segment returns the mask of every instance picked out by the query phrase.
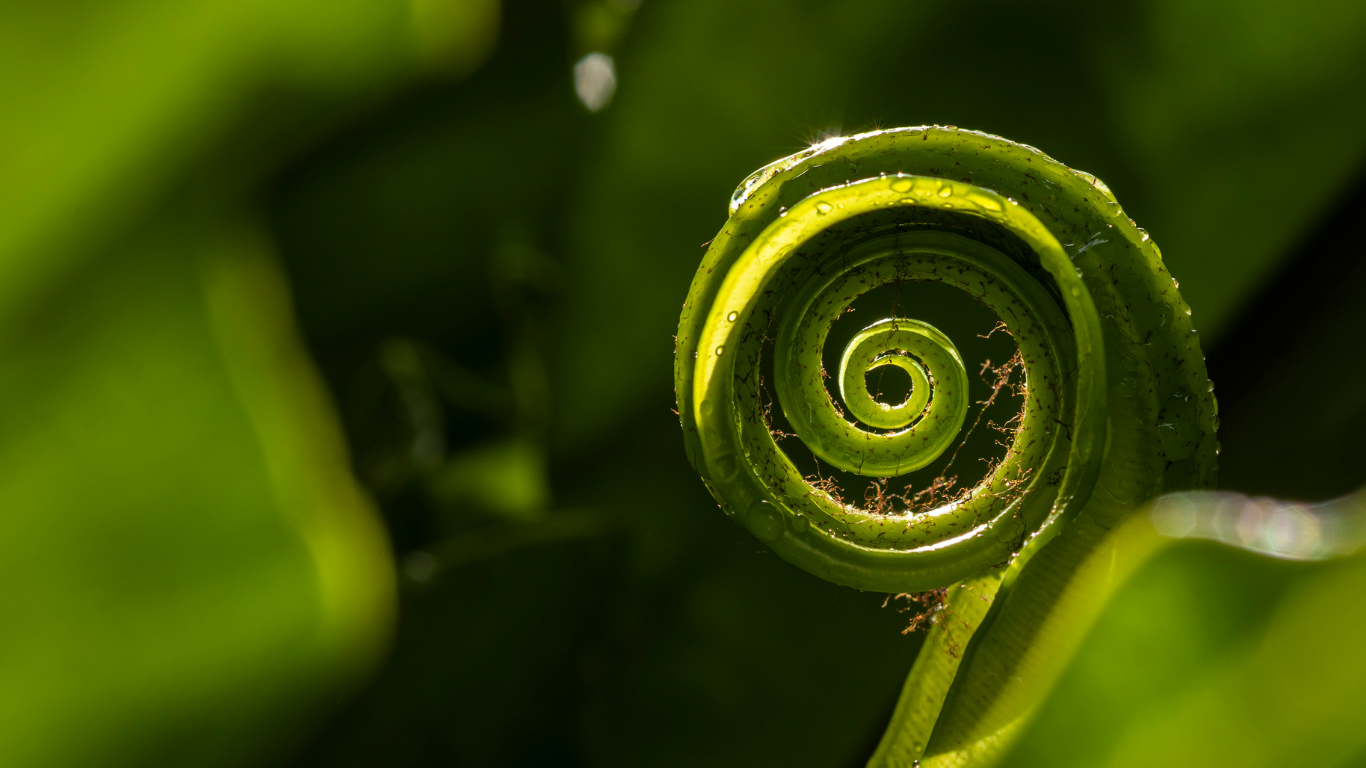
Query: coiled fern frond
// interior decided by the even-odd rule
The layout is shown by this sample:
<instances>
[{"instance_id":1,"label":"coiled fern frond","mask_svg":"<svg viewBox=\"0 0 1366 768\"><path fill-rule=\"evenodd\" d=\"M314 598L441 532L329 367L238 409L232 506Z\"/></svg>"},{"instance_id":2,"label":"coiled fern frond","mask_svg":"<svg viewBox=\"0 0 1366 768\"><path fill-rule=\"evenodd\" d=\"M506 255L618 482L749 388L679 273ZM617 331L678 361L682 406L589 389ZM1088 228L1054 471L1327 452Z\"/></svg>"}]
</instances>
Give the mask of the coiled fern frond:
<instances>
[{"instance_id":1,"label":"coiled fern frond","mask_svg":"<svg viewBox=\"0 0 1366 768\"><path fill-rule=\"evenodd\" d=\"M941 590L955 621L932 630L875 763L968 765L990 762L1046 688L1070 640L1050 645L1040 636L1094 608L1084 600L1062 601L1112 529L1146 501L1166 491L1211 487L1215 478L1217 409L1189 311L1152 240L1128 218L1105 184L1025 146L979 132L920 126L833 139L765 167L745 180L730 202L730 219L712 242L691 287L680 321L674 379L688 458L723 509L787 560L819 576L854 588L899 593ZM957 288L991 310L1015 341L1024 372L1023 401L1005 454L976 485L944 502L894 511L845 503L831 486L805 475L774 436L772 401L813 458L856 476L895 478L926 467L961 440L969 408L967 365L953 340L914 314L914 307L866 326L840 353L832 388L822 360L829 330L857 299L882 286L931 281ZM903 369L913 384L904 403L882 403L867 391L866 374L886 365Z\"/></svg>"}]
</instances>

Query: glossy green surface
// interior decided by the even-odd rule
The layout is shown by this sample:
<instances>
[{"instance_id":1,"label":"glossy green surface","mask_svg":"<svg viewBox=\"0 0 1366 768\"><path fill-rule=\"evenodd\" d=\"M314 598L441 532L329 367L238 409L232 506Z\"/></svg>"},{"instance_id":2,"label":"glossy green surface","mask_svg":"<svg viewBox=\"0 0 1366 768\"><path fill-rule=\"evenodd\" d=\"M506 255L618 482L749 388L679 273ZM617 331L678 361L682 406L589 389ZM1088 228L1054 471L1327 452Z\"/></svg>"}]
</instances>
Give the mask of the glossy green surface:
<instances>
[{"instance_id":1,"label":"glossy green surface","mask_svg":"<svg viewBox=\"0 0 1366 768\"><path fill-rule=\"evenodd\" d=\"M967 374L960 355L949 338L929 324L903 318L888 318L877 322L857 334L845 348L838 376L841 399L857 420L874 427L901 428L920 418L918 426L927 429L922 439L928 442L933 434L937 443L924 453L941 454L948 441L938 435L956 435L967 415ZM866 378L868 372L888 364L905 370L912 379L912 388L905 401L895 405L883 404L868 392ZM926 461L919 461L903 467L900 462L892 468L892 474L919 469ZM922 418L922 413L930 402L932 385L934 389L934 404ZM910 429L901 434L920 436L920 429ZM864 467L840 467L860 471Z\"/></svg>"},{"instance_id":2,"label":"glossy green surface","mask_svg":"<svg viewBox=\"0 0 1366 768\"><path fill-rule=\"evenodd\" d=\"M1221 492L1195 492L1166 495L1111 536L1118 542L1112 575L1092 587L1105 591L1105 606L1059 680L1002 764L1009 766L1241 765L1246 766L1305 765L1319 768L1360 765L1366 742L1361 723L1366 711L1366 669L1357 650L1366 619L1359 607L1366 596L1366 491L1315 505Z\"/></svg>"},{"instance_id":3,"label":"glossy green surface","mask_svg":"<svg viewBox=\"0 0 1366 768\"><path fill-rule=\"evenodd\" d=\"M735 193L730 221L712 242L690 290L680 322L674 377L689 458L723 508L788 561L837 583L874 591L915 592L970 581L980 609L951 591L950 603L973 618L949 636L941 624L932 631L873 764L976 764L994 759L1055 677L1074 640L1040 644L1039 634L1080 632L1100 597L1075 587L1111 529L1146 500L1164 491L1212 486L1215 466L1215 404L1190 316L1148 235L1128 219L1101 181L999 137L951 128L928 127L880 131L826 142L754 173ZM1026 373L1026 399L1019 427L1004 459L960 502L910 514L869 511L840 501L802 476L770 434L760 365L773 333L774 388L786 418L813 454L849 471L886 478L922 467L952 444L962 423L953 342L917 325L915 343L889 330L904 318L888 318L856 337L844 354L838 381L847 408L865 424L849 421L826 387L820 356L829 327L855 299L881 285L930 279L958 287L994 311L1017 342ZM932 386L925 413L903 430L901 419L859 392L858 382L871 365L908 357L918 360Z\"/></svg>"}]
</instances>

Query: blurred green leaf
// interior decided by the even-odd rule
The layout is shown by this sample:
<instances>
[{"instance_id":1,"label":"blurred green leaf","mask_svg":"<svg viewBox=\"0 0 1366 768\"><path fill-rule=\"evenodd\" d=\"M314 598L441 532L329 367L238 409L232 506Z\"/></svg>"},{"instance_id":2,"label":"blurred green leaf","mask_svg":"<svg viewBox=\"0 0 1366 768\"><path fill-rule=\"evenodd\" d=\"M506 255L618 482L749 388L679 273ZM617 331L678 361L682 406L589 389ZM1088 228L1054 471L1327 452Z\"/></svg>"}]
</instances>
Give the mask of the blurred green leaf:
<instances>
[{"instance_id":1,"label":"blurred green leaf","mask_svg":"<svg viewBox=\"0 0 1366 768\"><path fill-rule=\"evenodd\" d=\"M248 227L223 227L186 217L158 221L74 278L3 340L4 454L0 498L5 510L3 679L0 755L10 765L139 764L183 755L195 764L216 765L251 759L272 731L310 708L317 695L370 663L384 639L393 582L382 532L347 474L344 450L318 383L290 334L284 288L259 237Z\"/></svg>"},{"instance_id":2,"label":"blurred green leaf","mask_svg":"<svg viewBox=\"0 0 1366 768\"><path fill-rule=\"evenodd\" d=\"M0 412L0 562L5 631L0 634L0 764L25 766L260 764L375 662L386 642L393 611L393 575L385 532L354 480L328 396L295 334L287 286L247 198L270 170L353 105L416 75L433 54L426 13L401 2L130 2L0 7L0 174L11 182L0 189L0 394L7 405ZM444 3L442 45L463 46L467 69L491 48L496 3Z\"/></svg>"},{"instance_id":3,"label":"blurred green leaf","mask_svg":"<svg viewBox=\"0 0 1366 768\"><path fill-rule=\"evenodd\" d=\"M1359 555L1319 562L1276 560L1217 544L1186 541L1166 548L1118 589L1060 681L1003 765L1097 766L1182 765L1357 765L1366 749L1366 669L1357 650L1366 619L1359 607L1366 598L1366 561ZM1220 504L1251 511L1219 529L1241 536L1285 538L1296 509L1281 519L1280 506L1262 500L1246 504L1211 494L1207 503L1194 496L1202 514L1214 514ZM1352 525L1357 546L1366 515L1359 501L1345 500L1355 506ZM1315 525L1325 538L1348 533L1341 525ZM1128 527L1149 524L1142 518Z\"/></svg>"}]
</instances>

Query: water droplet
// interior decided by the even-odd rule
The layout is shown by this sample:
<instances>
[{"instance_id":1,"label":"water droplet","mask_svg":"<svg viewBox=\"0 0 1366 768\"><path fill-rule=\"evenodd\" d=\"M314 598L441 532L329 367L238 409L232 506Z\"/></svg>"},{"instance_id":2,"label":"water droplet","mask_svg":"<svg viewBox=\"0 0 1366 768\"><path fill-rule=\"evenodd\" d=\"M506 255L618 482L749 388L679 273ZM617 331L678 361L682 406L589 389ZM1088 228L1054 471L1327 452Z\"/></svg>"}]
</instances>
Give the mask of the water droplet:
<instances>
[{"instance_id":1,"label":"water droplet","mask_svg":"<svg viewBox=\"0 0 1366 768\"><path fill-rule=\"evenodd\" d=\"M969 194L967 199L985 210L995 212L999 212L1003 210L1002 206L994 199L985 195L975 194Z\"/></svg>"},{"instance_id":2,"label":"water droplet","mask_svg":"<svg viewBox=\"0 0 1366 768\"><path fill-rule=\"evenodd\" d=\"M715 351L716 355L721 356L724 352L724 345L721 345L717 347Z\"/></svg>"},{"instance_id":3,"label":"water droplet","mask_svg":"<svg viewBox=\"0 0 1366 768\"><path fill-rule=\"evenodd\" d=\"M727 316L727 321L734 323L738 318L738 312L732 310Z\"/></svg>"},{"instance_id":4,"label":"water droplet","mask_svg":"<svg viewBox=\"0 0 1366 768\"><path fill-rule=\"evenodd\" d=\"M716 456L713 462L712 462L717 471L719 480L724 481L729 481L733 479L737 473L738 467L736 459L734 455L729 453L724 453Z\"/></svg>"},{"instance_id":5,"label":"water droplet","mask_svg":"<svg viewBox=\"0 0 1366 768\"><path fill-rule=\"evenodd\" d=\"M711 400L704 400L701 405L700 409L704 417L709 416L715 411L715 403Z\"/></svg>"},{"instance_id":6,"label":"water droplet","mask_svg":"<svg viewBox=\"0 0 1366 768\"><path fill-rule=\"evenodd\" d=\"M891 184L891 189L898 192L905 192L910 190L914 184L910 179L900 178Z\"/></svg>"},{"instance_id":7,"label":"water droplet","mask_svg":"<svg viewBox=\"0 0 1366 768\"><path fill-rule=\"evenodd\" d=\"M939 196L945 198L950 197L953 193L952 187L946 185L939 191Z\"/></svg>"},{"instance_id":8,"label":"water droplet","mask_svg":"<svg viewBox=\"0 0 1366 768\"><path fill-rule=\"evenodd\" d=\"M600 52L595 52L587 55L573 66L575 90L580 99L590 112L598 112L610 102L617 85L614 63L612 57Z\"/></svg>"},{"instance_id":9,"label":"water droplet","mask_svg":"<svg viewBox=\"0 0 1366 768\"><path fill-rule=\"evenodd\" d=\"M825 215L829 213L832 209L831 204L825 202L821 202L816 205L817 214L821 215Z\"/></svg>"},{"instance_id":10,"label":"water droplet","mask_svg":"<svg viewBox=\"0 0 1366 768\"><path fill-rule=\"evenodd\" d=\"M1070 290L1071 295L1074 297L1078 297L1082 294L1080 288L1073 286ZM720 353L720 349L718 349L718 354Z\"/></svg>"},{"instance_id":11,"label":"water droplet","mask_svg":"<svg viewBox=\"0 0 1366 768\"><path fill-rule=\"evenodd\" d=\"M780 510L762 499L754 502L748 507L745 520L746 525L757 537L766 542L772 542L778 539L782 534L785 526L783 516Z\"/></svg>"}]
</instances>

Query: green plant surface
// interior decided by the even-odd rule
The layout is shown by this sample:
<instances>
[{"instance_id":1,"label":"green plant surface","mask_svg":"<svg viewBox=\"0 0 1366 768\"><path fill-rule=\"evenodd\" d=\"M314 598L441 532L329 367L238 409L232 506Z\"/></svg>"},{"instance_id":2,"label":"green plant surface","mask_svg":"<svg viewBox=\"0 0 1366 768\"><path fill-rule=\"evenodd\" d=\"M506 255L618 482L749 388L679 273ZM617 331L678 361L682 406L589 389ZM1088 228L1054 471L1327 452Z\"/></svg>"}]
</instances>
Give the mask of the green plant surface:
<instances>
[{"instance_id":1,"label":"green plant surface","mask_svg":"<svg viewBox=\"0 0 1366 768\"><path fill-rule=\"evenodd\" d=\"M680 321L674 377L688 457L723 508L785 559L821 577L852 587L896 593L950 588L951 621L938 622L921 651L873 765L987 765L999 758L1057 677L1107 596L1106 567L1143 544L1106 536L1146 501L1165 491L1209 487L1214 482L1216 408L1190 315L1152 240L1128 218L1103 183L1027 147L978 132L924 126L831 140L760 170L736 189L729 220L700 265ZM894 316L856 336L842 357L841 385L850 359L860 360L856 381L878 360L901 355L931 391L918 421L890 419L873 404L845 401L850 411L894 432L878 432L849 420L826 388L822 356L826 332L854 300L882 285L930 280L956 287L994 311L1017 344L1025 373L1024 404L1007 453L972 490L932 509L865 509L845 502L796 468L776 442L762 382L762 357L772 337L775 397L796 433L815 455L847 471L885 477L922 467L947 449L962 426L963 364L950 340L912 318Z\"/></svg>"},{"instance_id":2,"label":"green plant surface","mask_svg":"<svg viewBox=\"0 0 1366 768\"><path fill-rule=\"evenodd\" d=\"M6 3L0 10L0 177L0 349L4 410L0 417L0 606L0 765L17 766L261 764L291 742L320 709L373 668L388 641L395 610L395 583L387 536L370 502L352 478L346 446L327 391L295 331L290 293L253 197L256 185L291 152L366 99L368 89L414 77L426 67L455 67L464 54L486 54L497 6L455 3L434 31L401 2ZM428 31L458 50L442 59Z\"/></svg>"},{"instance_id":3,"label":"green plant surface","mask_svg":"<svg viewBox=\"0 0 1366 768\"><path fill-rule=\"evenodd\" d=\"M1366 494L1365 490L1322 504L1301 504L1224 492L1165 495L1114 535L1144 545L1124 547L1118 571L1133 576L1109 580L1110 598L1084 643L1002 766L1133 766L1161 764L1309 765L1323 767L1360 765L1366 743L1360 724L1366 713L1366 670L1357 651L1364 621L1359 607L1366 596L1366 563L1360 553L1366 541Z\"/></svg>"}]
</instances>

